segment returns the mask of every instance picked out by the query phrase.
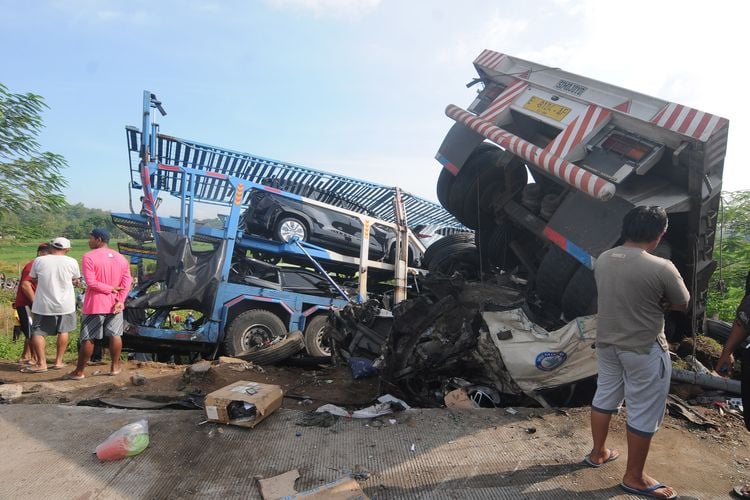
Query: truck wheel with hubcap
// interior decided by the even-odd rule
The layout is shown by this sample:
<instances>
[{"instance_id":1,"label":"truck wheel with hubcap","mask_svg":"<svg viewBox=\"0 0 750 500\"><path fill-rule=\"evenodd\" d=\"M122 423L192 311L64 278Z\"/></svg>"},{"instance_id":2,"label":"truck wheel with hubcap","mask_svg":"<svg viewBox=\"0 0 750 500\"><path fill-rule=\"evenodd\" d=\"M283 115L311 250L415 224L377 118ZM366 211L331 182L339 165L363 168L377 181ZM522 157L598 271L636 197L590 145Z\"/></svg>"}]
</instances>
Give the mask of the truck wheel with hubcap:
<instances>
[{"instance_id":1,"label":"truck wheel with hubcap","mask_svg":"<svg viewBox=\"0 0 750 500\"><path fill-rule=\"evenodd\" d=\"M261 364L269 364L283 360L300 351L305 345L301 334L297 335L288 334L284 323L272 312L262 309L251 309L240 314L232 321L227 330L224 341L224 349L227 354Z\"/></svg>"},{"instance_id":2,"label":"truck wheel with hubcap","mask_svg":"<svg viewBox=\"0 0 750 500\"><path fill-rule=\"evenodd\" d=\"M330 336L327 330L328 324L328 317L324 314L319 314L308 321L304 331L305 345L307 352L310 356L319 357L326 357L331 356L331 343Z\"/></svg>"}]
</instances>

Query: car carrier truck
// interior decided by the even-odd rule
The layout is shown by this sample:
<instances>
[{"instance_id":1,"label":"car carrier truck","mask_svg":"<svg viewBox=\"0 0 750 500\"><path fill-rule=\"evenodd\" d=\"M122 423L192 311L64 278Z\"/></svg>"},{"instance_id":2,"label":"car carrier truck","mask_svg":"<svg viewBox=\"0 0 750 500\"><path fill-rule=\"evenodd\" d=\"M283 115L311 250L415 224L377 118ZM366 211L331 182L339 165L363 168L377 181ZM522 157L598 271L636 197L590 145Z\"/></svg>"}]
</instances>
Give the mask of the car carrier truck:
<instances>
[{"instance_id":1,"label":"car carrier truck","mask_svg":"<svg viewBox=\"0 0 750 500\"><path fill-rule=\"evenodd\" d=\"M660 205L669 213L669 230L657 253L674 261L691 293L690 318L676 314L667 318L667 335L671 338L700 331L704 317L708 283L715 266L713 255L729 123L726 118L490 50L483 50L473 63L478 75L468 86L478 85L477 97L464 109L451 103L444 112L454 122L435 157L443 165L437 184L437 195L443 207L469 228L476 229L483 271L495 269L516 273L527 282L530 298L543 306L539 308L550 316L567 320L596 312L596 293L592 270L598 255L619 243L622 217L634 206Z\"/></svg>"},{"instance_id":2,"label":"car carrier truck","mask_svg":"<svg viewBox=\"0 0 750 500\"><path fill-rule=\"evenodd\" d=\"M131 163L131 213L113 213L113 222L137 242L119 247L134 263L156 258L156 272L142 277L126 303L125 347L137 351L200 352L210 355L227 354L269 364L298 351L305 345L311 355L324 356L330 353L323 331L328 310L343 307L349 300L364 301L373 290L386 288L387 301L396 302L405 299L409 275L418 272L407 265L409 252L420 255L425 248L406 225L433 224L459 228L463 227L440 206L394 188L164 135L153 118L154 109L166 114L157 96L146 90L143 101L143 128L126 127ZM326 228L343 238L341 242L359 242L356 256L337 253L305 241L308 235L322 228L311 227L325 219L336 227ZM270 219L269 234L249 233L255 202L264 199L258 192L289 202L274 205L287 208ZM196 225L196 204L214 205L221 215L222 228ZM163 216L162 194L179 202L179 216ZM381 260L370 259L372 233L392 235L378 244ZM187 310L196 312L188 326L174 317ZM283 230L290 221L296 222L295 239L287 239ZM354 281L354 286L347 291L331 274ZM140 210L132 209L132 192L140 193ZM306 218L305 207L311 212L326 213L328 217ZM280 259L288 265L275 265Z\"/></svg>"}]
</instances>

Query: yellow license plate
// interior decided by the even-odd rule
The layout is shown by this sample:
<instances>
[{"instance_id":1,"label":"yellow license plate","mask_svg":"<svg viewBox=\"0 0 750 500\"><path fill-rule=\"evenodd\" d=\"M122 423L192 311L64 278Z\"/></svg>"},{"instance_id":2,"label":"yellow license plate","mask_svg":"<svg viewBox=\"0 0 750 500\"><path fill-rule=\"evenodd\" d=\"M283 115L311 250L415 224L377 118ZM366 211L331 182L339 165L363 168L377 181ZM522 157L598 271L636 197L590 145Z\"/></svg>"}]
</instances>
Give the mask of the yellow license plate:
<instances>
[{"instance_id":1,"label":"yellow license plate","mask_svg":"<svg viewBox=\"0 0 750 500\"><path fill-rule=\"evenodd\" d=\"M563 120L572 109L546 100L545 100L535 96L532 96L523 107L524 108L552 119L558 121Z\"/></svg>"}]
</instances>

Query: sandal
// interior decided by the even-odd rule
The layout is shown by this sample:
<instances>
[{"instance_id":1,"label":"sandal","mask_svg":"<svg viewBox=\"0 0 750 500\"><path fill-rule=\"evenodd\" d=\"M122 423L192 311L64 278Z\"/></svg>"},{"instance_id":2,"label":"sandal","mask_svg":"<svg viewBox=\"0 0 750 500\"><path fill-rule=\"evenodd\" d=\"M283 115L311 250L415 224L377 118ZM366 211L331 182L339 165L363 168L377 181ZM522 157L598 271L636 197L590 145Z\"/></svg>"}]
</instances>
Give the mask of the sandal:
<instances>
[{"instance_id":1,"label":"sandal","mask_svg":"<svg viewBox=\"0 0 750 500\"><path fill-rule=\"evenodd\" d=\"M71 374L73 373L68 373L61 378L64 380L73 380L75 381L82 380L86 377L83 375L78 376L76 375Z\"/></svg>"},{"instance_id":2,"label":"sandal","mask_svg":"<svg viewBox=\"0 0 750 500\"><path fill-rule=\"evenodd\" d=\"M48 371L46 368L42 369L33 368L32 366L24 366L26 367L22 367L19 371L22 373L32 374L37 373L44 373Z\"/></svg>"}]
</instances>

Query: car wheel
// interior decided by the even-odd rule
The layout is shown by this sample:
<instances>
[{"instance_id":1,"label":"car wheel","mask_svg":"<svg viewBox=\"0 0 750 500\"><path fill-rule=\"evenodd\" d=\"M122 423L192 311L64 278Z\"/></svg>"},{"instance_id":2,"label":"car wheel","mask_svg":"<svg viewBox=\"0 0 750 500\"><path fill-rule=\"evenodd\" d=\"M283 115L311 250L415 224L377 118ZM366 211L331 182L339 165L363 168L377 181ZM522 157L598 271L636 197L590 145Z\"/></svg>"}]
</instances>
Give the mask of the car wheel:
<instances>
[{"instance_id":1,"label":"car wheel","mask_svg":"<svg viewBox=\"0 0 750 500\"><path fill-rule=\"evenodd\" d=\"M240 314L229 324L224 341L224 350L230 356L238 357L261 364L268 364L280 361L300 351L304 346L304 341L302 335L294 336L288 334L285 326L281 319L272 312L261 309L251 309Z\"/></svg>"},{"instance_id":2,"label":"car wheel","mask_svg":"<svg viewBox=\"0 0 750 500\"><path fill-rule=\"evenodd\" d=\"M300 241L308 241L308 232L305 223L297 217L287 216L278 220L275 225L274 234L275 238L280 241L287 242L292 238L296 236Z\"/></svg>"},{"instance_id":3,"label":"car wheel","mask_svg":"<svg viewBox=\"0 0 750 500\"><path fill-rule=\"evenodd\" d=\"M331 344L330 335L327 330L328 328L328 320L327 316L323 314L319 314L308 321L304 331L305 345L307 352L310 356L319 357L326 357L331 356Z\"/></svg>"}]
</instances>

